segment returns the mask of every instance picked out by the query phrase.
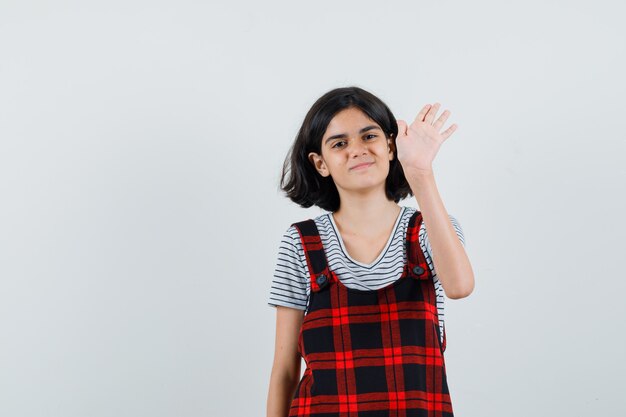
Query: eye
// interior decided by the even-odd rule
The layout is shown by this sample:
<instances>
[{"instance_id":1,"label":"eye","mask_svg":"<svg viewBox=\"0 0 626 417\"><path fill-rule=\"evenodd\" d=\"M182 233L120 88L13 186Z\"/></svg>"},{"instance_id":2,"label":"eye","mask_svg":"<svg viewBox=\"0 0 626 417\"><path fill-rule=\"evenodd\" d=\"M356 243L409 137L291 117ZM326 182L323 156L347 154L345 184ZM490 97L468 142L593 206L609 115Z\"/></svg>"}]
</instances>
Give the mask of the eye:
<instances>
[{"instance_id":1,"label":"eye","mask_svg":"<svg viewBox=\"0 0 626 417\"><path fill-rule=\"evenodd\" d=\"M378 136L374 134L370 134L365 137L369 139L370 137L375 138Z\"/></svg>"},{"instance_id":2,"label":"eye","mask_svg":"<svg viewBox=\"0 0 626 417\"><path fill-rule=\"evenodd\" d=\"M335 143L332 147L332 148L336 148L337 146L338 145L343 143L346 141L339 141Z\"/></svg>"}]
</instances>

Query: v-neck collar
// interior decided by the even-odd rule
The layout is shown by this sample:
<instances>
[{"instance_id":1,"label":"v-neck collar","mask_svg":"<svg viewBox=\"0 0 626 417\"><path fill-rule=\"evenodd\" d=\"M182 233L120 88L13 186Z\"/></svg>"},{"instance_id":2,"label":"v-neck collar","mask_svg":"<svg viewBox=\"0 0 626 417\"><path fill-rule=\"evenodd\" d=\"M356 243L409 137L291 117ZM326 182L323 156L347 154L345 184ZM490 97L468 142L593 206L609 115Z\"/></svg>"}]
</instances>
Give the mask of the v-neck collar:
<instances>
[{"instance_id":1,"label":"v-neck collar","mask_svg":"<svg viewBox=\"0 0 626 417\"><path fill-rule=\"evenodd\" d=\"M332 213L328 213L328 216L342 251L345 257L355 264L367 268L371 268L375 266L384 256L388 250L394 237L396 234L397 228L401 218L402 218L406 208L405 206L401 206L401 209L397 217L393 228L385 246L376 258L372 263L368 264L358 261L354 259L349 255L337 226L334 220Z\"/></svg>"}]
</instances>

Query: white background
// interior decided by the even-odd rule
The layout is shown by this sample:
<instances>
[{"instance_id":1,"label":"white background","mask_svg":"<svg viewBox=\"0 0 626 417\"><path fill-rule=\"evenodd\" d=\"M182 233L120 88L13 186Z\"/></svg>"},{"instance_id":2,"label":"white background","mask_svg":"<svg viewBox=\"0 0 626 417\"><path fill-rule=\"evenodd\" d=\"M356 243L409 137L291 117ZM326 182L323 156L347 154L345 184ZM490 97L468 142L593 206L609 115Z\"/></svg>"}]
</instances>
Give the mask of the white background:
<instances>
[{"instance_id":1,"label":"white background","mask_svg":"<svg viewBox=\"0 0 626 417\"><path fill-rule=\"evenodd\" d=\"M461 222L477 283L469 298L446 301L447 370L455 415L488 417L626 415L624 224L626 178L624 5L618 1L409 1L405 2L323 1L308 2L112 1L0 1L0 416L262 416L265 410L274 345L275 309L266 305L280 238L291 223L321 214L320 209L298 207L278 192L281 165L307 111L317 98L334 87L357 85L381 97L399 119L411 120L424 104L439 101L459 128L443 145L434 163L436 181L448 212Z\"/></svg>"}]
</instances>

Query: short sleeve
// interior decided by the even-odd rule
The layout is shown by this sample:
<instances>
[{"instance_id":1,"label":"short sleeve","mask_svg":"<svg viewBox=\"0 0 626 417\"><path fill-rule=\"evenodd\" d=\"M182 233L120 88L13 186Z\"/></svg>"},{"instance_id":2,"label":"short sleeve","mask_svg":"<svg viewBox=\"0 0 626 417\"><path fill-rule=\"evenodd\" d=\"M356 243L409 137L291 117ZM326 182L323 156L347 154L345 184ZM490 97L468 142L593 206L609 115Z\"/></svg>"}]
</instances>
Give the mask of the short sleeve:
<instances>
[{"instance_id":1,"label":"short sleeve","mask_svg":"<svg viewBox=\"0 0 626 417\"><path fill-rule=\"evenodd\" d=\"M433 274L433 275L437 275L434 268L434 262L432 262L433 257L432 250L430 243L428 239L428 234L423 220L420 230L419 241L426 258ZM465 237L459 221L453 216L449 214L449 217L459 239L465 248Z\"/></svg>"},{"instance_id":2,"label":"short sleeve","mask_svg":"<svg viewBox=\"0 0 626 417\"><path fill-rule=\"evenodd\" d=\"M287 230L282 237L280 243L277 256L274 273L269 293L268 304L273 307L279 306L284 306L304 310L306 309L309 289L308 288L308 270L299 234L296 228L292 224Z\"/></svg>"}]
</instances>

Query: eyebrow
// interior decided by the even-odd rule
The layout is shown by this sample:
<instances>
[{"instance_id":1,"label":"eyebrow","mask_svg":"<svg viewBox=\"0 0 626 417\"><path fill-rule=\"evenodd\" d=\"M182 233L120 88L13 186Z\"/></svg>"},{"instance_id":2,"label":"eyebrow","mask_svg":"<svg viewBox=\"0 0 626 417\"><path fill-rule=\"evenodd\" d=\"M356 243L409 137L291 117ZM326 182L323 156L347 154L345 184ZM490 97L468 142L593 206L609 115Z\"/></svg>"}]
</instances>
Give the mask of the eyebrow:
<instances>
[{"instance_id":1,"label":"eyebrow","mask_svg":"<svg viewBox=\"0 0 626 417\"><path fill-rule=\"evenodd\" d=\"M378 126L374 125L370 125L363 128L359 131L359 134L361 134L371 130L377 129L382 131L382 129ZM342 139L347 137L347 134L343 133L344 134L339 134L328 137L324 142L324 143L328 143L330 141L334 139Z\"/></svg>"}]
</instances>

